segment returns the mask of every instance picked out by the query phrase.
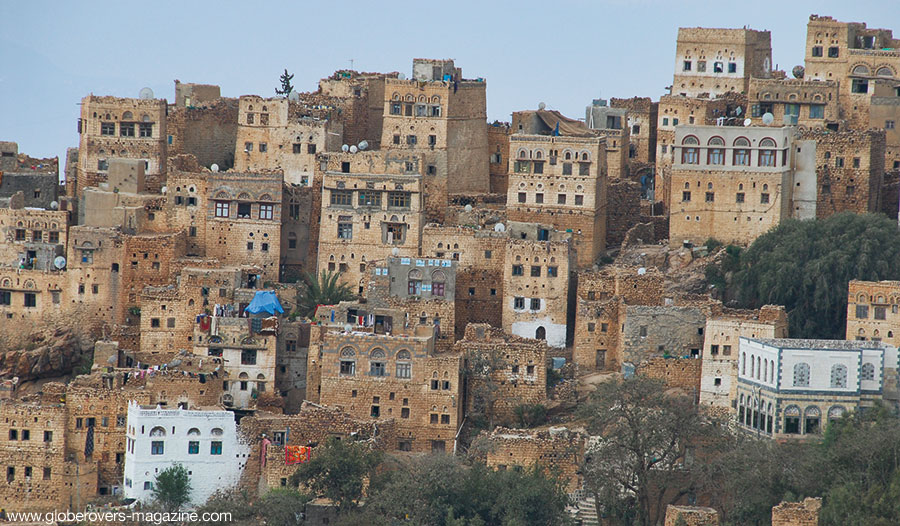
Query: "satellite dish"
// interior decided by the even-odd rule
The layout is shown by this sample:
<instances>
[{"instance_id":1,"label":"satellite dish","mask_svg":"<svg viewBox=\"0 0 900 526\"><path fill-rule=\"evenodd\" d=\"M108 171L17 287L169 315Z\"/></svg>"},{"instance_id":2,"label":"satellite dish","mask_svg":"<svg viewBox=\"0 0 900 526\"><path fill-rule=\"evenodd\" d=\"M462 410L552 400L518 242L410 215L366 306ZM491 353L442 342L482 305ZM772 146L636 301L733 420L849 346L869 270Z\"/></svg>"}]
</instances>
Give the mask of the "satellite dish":
<instances>
[{"instance_id":1,"label":"satellite dish","mask_svg":"<svg viewBox=\"0 0 900 526\"><path fill-rule=\"evenodd\" d=\"M774 116L771 112L766 112L762 117L762 123L765 125L771 125L774 121Z\"/></svg>"},{"instance_id":2,"label":"satellite dish","mask_svg":"<svg viewBox=\"0 0 900 526\"><path fill-rule=\"evenodd\" d=\"M57 256L54 260L54 266L58 269L62 269L66 267L66 262L67 264L66 258L62 256Z\"/></svg>"},{"instance_id":3,"label":"satellite dish","mask_svg":"<svg viewBox=\"0 0 900 526\"><path fill-rule=\"evenodd\" d=\"M349 146L345 144L343 146L342 144L341 150L346 153L347 152L350 150Z\"/></svg>"},{"instance_id":4,"label":"satellite dish","mask_svg":"<svg viewBox=\"0 0 900 526\"><path fill-rule=\"evenodd\" d=\"M466 204L464 208L466 212L471 212L473 209L472 205L470 204Z\"/></svg>"},{"instance_id":5,"label":"satellite dish","mask_svg":"<svg viewBox=\"0 0 900 526\"><path fill-rule=\"evenodd\" d=\"M147 87L145 87L140 90L139 94L139 98L142 99L146 100L150 99L154 99L154 94L151 88Z\"/></svg>"},{"instance_id":6,"label":"satellite dish","mask_svg":"<svg viewBox=\"0 0 900 526\"><path fill-rule=\"evenodd\" d=\"M406 76L405 74L401 72L400 74L399 72L397 78L400 80L406 80Z\"/></svg>"},{"instance_id":7,"label":"satellite dish","mask_svg":"<svg viewBox=\"0 0 900 526\"><path fill-rule=\"evenodd\" d=\"M398 256L400 252L398 247L394 247L391 252L393 256Z\"/></svg>"},{"instance_id":8,"label":"satellite dish","mask_svg":"<svg viewBox=\"0 0 900 526\"><path fill-rule=\"evenodd\" d=\"M645 275L646 273L646 268L644 267L640 267L637 271L638 275Z\"/></svg>"},{"instance_id":9,"label":"satellite dish","mask_svg":"<svg viewBox=\"0 0 900 526\"><path fill-rule=\"evenodd\" d=\"M300 97L298 92L294 91L291 91L288 96L289 101L299 101Z\"/></svg>"},{"instance_id":10,"label":"satellite dish","mask_svg":"<svg viewBox=\"0 0 900 526\"><path fill-rule=\"evenodd\" d=\"M743 122L743 126L745 127L749 127L752 123L752 121L750 118L746 118Z\"/></svg>"},{"instance_id":11,"label":"satellite dish","mask_svg":"<svg viewBox=\"0 0 900 526\"><path fill-rule=\"evenodd\" d=\"M355 145L351 145L349 148L349 152L354 154L358 152L359 151L357 146Z\"/></svg>"},{"instance_id":12,"label":"satellite dish","mask_svg":"<svg viewBox=\"0 0 900 526\"><path fill-rule=\"evenodd\" d=\"M506 229L505 225L501 223L497 223L494 227L494 231L497 232L505 232Z\"/></svg>"},{"instance_id":13,"label":"satellite dish","mask_svg":"<svg viewBox=\"0 0 900 526\"><path fill-rule=\"evenodd\" d=\"M166 194L167 192L167 186L163 186L162 188L161 186L161 192L162 194Z\"/></svg>"},{"instance_id":14,"label":"satellite dish","mask_svg":"<svg viewBox=\"0 0 900 526\"><path fill-rule=\"evenodd\" d=\"M366 140L362 140L358 145L359 150L362 151L367 149L369 145L369 144Z\"/></svg>"},{"instance_id":15,"label":"satellite dish","mask_svg":"<svg viewBox=\"0 0 900 526\"><path fill-rule=\"evenodd\" d=\"M52 201L50 204L50 208L53 210L58 210L59 206L59 203L56 201Z\"/></svg>"},{"instance_id":16,"label":"satellite dish","mask_svg":"<svg viewBox=\"0 0 900 526\"><path fill-rule=\"evenodd\" d=\"M213 172L217 172L219 171L219 167L218 164L214 163L212 165L211 163L210 170Z\"/></svg>"},{"instance_id":17,"label":"satellite dish","mask_svg":"<svg viewBox=\"0 0 900 526\"><path fill-rule=\"evenodd\" d=\"M547 105L543 102L540 102L538 105L538 109L541 110L545 110L546 106Z\"/></svg>"}]
</instances>

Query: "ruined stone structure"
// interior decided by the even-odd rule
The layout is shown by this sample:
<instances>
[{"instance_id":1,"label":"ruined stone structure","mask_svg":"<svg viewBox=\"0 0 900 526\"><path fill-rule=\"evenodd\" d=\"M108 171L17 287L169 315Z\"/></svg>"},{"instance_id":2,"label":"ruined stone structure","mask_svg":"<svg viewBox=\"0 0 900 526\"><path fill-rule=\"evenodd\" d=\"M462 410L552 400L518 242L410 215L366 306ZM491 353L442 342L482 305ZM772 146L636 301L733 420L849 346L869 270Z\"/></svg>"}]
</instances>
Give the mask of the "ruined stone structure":
<instances>
[{"instance_id":1,"label":"ruined stone structure","mask_svg":"<svg viewBox=\"0 0 900 526\"><path fill-rule=\"evenodd\" d=\"M772 508L772 526L819 526L819 515L822 504L822 498L815 498L809 497L800 502L783 502Z\"/></svg>"},{"instance_id":2,"label":"ruined stone structure","mask_svg":"<svg viewBox=\"0 0 900 526\"><path fill-rule=\"evenodd\" d=\"M550 224L557 230L572 232L577 266L584 267L591 266L605 248L607 207L606 141L582 123L566 118L557 112L540 110L513 113L513 133L510 138L509 181L507 199L507 213L510 221Z\"/></svg>"},{"instance_id":3,"label":"ruined stone structure","mask_svg":"<svg viewBox=\"0 0 900 526\"><path fill-rule=\"evenodd\" d=\"M677 526L680 520L688 526L719 526L719 520L718 513L715 509L707 507L667 505L664 526Z\"/></svg>"},{"instance_id":4,"label":"ruined stone structure","mask_svg":"<svg viewBox=\"0 0 900 526\"><path fill-rule=\"evenodd\" d=\"M319 237L318 269L341 273L341 281L350 284L354 291L362 292L366 263L395 255L413 257L419 254L424 216L423 154L385 150L379 151L322 155L320 159L323 190Z\"/></svg>"},{"instance_id":5,"label":"ruined stone structure","mask_svg":"<svg viewBox=\"0 0 900 526\"><path fill-rule=\"evenodd\" d=\"M747 93L750 78L770 78L772 74L771 32L746 29L698 28L679 28L676 47L675 71L672 88L672 93L688 97L701 97L714 98L728 92Z\"/></svg>"},{"instance_id":6,"label":"ruined stone structure","mask_svg":"<svg viewBox=\"0 0 900 526\"><path fill-rule=\"evenodd\" d=\"M483 432L480 439L485 441L487 450L486 462L487 466L497 470L507 470L515 467L526 468L537 466L554 473L561 480L565 482L567 491L571 493L581 488L580 466L584 455L585 438L579 433L564 428L551 428L545 431L534 431L499 427L489 432Z\"/></svg>"}]
</instances>

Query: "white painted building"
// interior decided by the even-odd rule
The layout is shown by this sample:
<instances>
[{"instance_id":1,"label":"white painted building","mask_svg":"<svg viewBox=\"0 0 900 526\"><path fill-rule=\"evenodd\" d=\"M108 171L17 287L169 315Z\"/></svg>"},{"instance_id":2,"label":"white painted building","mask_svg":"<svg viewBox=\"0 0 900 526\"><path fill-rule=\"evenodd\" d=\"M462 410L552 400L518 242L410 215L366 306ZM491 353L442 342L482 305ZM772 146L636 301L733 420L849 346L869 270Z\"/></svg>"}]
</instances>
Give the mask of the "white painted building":
<instances>
[{"instance_id":1,"label":"white painted building","mask_svg":"<svg viewBox=\"0 0 900 526\"><path fill-rule=\"evenodd\" d=\"M228 488L238 483L250 450L249 445L239 442L236 423L232 412L221 410L173 410L142 407L133 402L128 407L124 480L124 496L146 502L153 501L152 491L157 474L176 464L181 464L188 470L192 488L190 499L191 505L202 505L215 491Z\"/></svg>"}]
</instances>

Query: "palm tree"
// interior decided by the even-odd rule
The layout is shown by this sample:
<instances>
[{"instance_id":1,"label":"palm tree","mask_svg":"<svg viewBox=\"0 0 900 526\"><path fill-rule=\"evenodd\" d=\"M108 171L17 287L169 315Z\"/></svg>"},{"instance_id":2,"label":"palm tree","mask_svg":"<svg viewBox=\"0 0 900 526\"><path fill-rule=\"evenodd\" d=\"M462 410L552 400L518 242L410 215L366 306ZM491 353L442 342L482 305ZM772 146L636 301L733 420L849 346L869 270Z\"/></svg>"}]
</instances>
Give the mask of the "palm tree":
<instances>
[{"instance_id":1,"label":"palm tree","mask_svg":"<svg viewBox=\"0 0 900 526\"><path fill-rule=\"evenodd\" d=\"M308 272L303 275L303 279L298 300L298 312L300 316L312 318L318 305L333 305L343 301L353 300L355 297L349 284L345 283L337 283L341 274L323 270L319 276Z\"/></svg>"}]
</instances>

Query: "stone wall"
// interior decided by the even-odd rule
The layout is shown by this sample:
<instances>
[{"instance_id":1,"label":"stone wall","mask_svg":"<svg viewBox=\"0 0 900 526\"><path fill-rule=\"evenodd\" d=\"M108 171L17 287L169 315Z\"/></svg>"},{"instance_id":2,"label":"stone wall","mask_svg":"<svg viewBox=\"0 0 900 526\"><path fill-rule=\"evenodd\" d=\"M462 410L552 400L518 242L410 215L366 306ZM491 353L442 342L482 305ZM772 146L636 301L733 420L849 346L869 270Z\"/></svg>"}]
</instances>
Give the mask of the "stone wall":
<instances>
[{"instance_id":1,"label":"stone wall","mask_svg":"<svg viewBox=\"0 0 900 526\"><path fill-rule=\"evenodd\" d=\"M819 515L822 504L822 498L807 498L801 502L783 502L772 508L772 526L819 526Z\"/></svg>"},{"instance_id":2,"label":"stone wall","mask_svg":"<svg viewBox=\"0 0 900 526\"><path fill-rule=\"evenodd\" d=\"M626 180L615 180L610 182L607 194L607 220L606 245L611 248L619 247L624 240L628 230L641 221L640 195L641 191L640 183Z\"/></svg>"},{"instance_id":3,"label":"stone wall","mask_svg":"<svg viewBox=\"0 0 900 526\"><path fill-rule=\"evenodd\" d=\"M714 509L706 507L682 506L668 505L666 511L664 526L676 526L680 517L687 526L719 526L719 521L718 512Z\"/></svg>"},{"instance_id":4,"label":"stone wall","mask_svg":"<svg viewBox=\"0 0 900 526\"><path fill-rule=\"evenodd\" d=\"M214 97L202 102L195 95L188 106L177 104L168 114L167 131L167 155L171 157L182 154L193 154L200 165L208 168L213 164L217 164L220 170L229 170L235 165L235 148L238 125L238 99Z\"/></svg>"},{"instance_id":5,"label":"stone wall","mask_svg":"<svg viewBox=\"0 0 900 526\"><path fill-rule=\"evenodd\" d=\"M571 493L581 488L580 466L583 459L585 439L580 433L570 431L565 428L550 428L549 430L535 431L499 427L489 432L483 432L477 440L482 441L486 451L486 466L499 470L506 470L515 467L527 468L538 466L554 474L565 483L567 492Z\"/></svg>"},{"instance_id":6,"label":"stone wall","mask_svg":"<svg viewBox=\"0 0 900 526\"><path fill-rule=\"evenodd\" d=\"M653 358L640 363L636 368L636 374L640 374L645 376L663 381L667 387L680 389L692 396L696 403L699 399L702 360L694 358Z\"/></svg>"}]
</instances>

